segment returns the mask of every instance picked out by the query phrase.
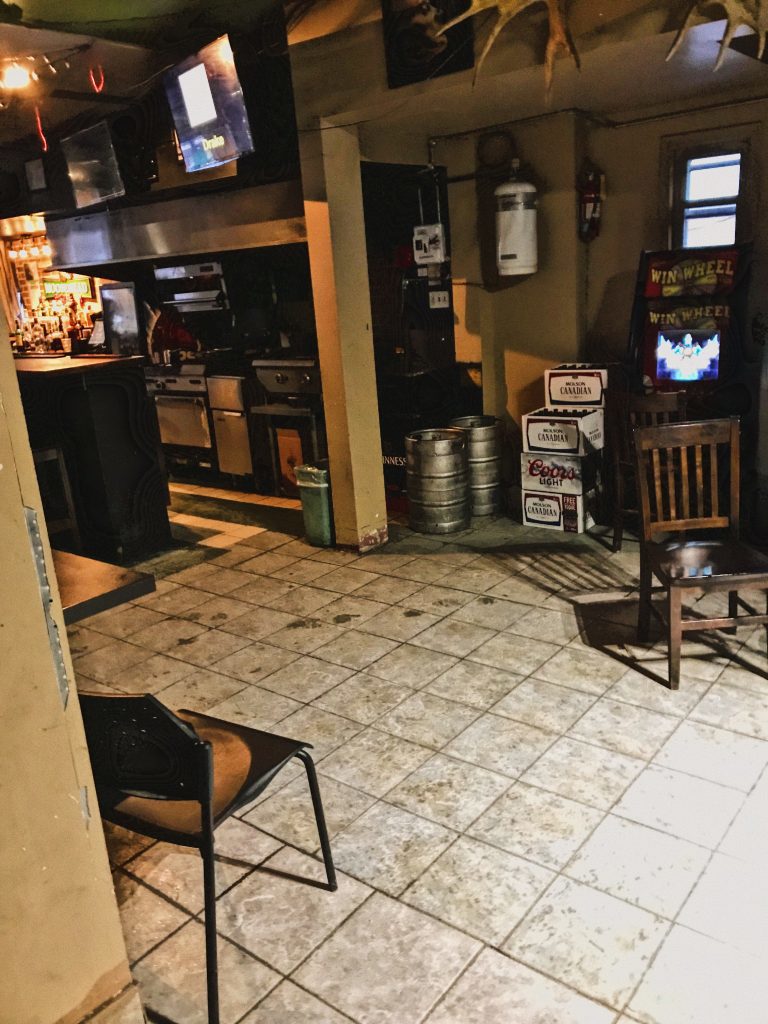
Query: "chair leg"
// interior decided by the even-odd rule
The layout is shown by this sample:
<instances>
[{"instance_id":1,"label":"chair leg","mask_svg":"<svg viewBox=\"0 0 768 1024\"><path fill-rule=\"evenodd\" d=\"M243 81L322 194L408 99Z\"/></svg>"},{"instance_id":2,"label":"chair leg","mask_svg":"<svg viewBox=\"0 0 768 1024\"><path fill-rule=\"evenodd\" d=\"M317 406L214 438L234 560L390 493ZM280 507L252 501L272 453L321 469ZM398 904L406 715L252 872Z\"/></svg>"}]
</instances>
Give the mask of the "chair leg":
<instances>
[{"instance_id":1,"label":"chair leg","mask_svg":"<svg viewBox=\"0 0 768 1024\"><path fill-rule=\"evenodd\" d=\"M218 967L216 915L215 864L214 855L214 846L212 836L209 842L201 849L204 873L204 880L206 963L208 1018L208 1024L219 1024Z\"/></svg>"},{"instance_id":2,"label":"chair leg","mask_svg":"<svg viewBox=\"0 0 768 1024\"><path fill-rule=\"evenodd\" d=\"M650 626L652 591L652 574L649 566L641 551L639 604L638 619L638 640L642 643L648 642L650 634Z\"/></svg>"},{"instance_id":3,"label":"chair leg","mask_svg":"<svg viewBox=\"0 0 768 1024\"><path fill-rule=\"evenodd\" d=\"M728 611L729 617L734 618L738 615L738 591L730 591L728 595ZM733 626L724 631L733 635L737 635L737 627Z\"/></svg>"},{"instance_id":4,"label":"chair leg","mask_svg":"<svg viewBox=\"0 0 768 1024\"><path fill-rule=\"evenodd\" d=\"M623 481L620 467L616 467L614 477L614 521L613 544L613 552L621 551L623 540L623 514L624 492Z\"/></svg>"},{"instance_id":5,"label":"chair leg","mask_svg":"<svg viewBox=\"0 0 768 1024\"><path fill-rule=\"evenodd\" d=\"M675 587L670 587L668 593L668 649L669 689L679 690L682 635L682 591Z\"/></svg>"},{"instance_id":6,"label":"chair leg","mask_svg":"<svg viewBox=\"0 0 768 1024\"><path fill-rule=\"evenodd\" d=\"M325 867L329 890L337 891L338 886L324 814L315 767L312 759L306 750L299 750L296 756L303 762L306 770Z\"/></svg>"}]
</instances>

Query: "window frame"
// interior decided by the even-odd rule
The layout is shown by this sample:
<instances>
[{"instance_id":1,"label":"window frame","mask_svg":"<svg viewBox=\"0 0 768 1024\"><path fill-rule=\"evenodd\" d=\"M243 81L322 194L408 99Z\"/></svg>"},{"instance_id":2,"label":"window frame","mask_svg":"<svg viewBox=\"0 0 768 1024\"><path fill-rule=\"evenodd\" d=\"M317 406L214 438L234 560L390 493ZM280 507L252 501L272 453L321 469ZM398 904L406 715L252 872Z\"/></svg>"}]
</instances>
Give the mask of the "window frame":
<instances>
[{"instance_id":1,"label":"window frame","mask_svg":"<svg viewBox=\"0 0 768 1024\"><path fill-rule=\"evenodd\" d=\"M735 199L736 215L734 244L744 241L749 234L748 215L747 184L750 165L750 147L746 141L734 143L723 140L719 142L690 146L680 150L673 157L671 167L670 196L670 241L673 248L693 251L705 247L684 246L684 227L686 210L702 206L735 205L730 197L721 201L717 199L689 202L685 199L688 163L694 159L739 154L740 164L739 191Z\"/></svg>"}]
</instances>

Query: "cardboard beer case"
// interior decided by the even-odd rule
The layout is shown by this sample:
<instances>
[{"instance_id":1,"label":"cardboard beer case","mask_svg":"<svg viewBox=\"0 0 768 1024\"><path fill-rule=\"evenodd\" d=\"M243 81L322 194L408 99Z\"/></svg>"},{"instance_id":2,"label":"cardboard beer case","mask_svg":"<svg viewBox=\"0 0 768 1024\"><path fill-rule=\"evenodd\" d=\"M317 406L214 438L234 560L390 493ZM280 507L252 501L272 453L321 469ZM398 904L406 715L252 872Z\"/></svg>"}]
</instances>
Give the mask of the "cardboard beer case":
<instances>
[{"instance_id":1,"label":"cardboard beer case","mask_svg":"<svg viewBox=\"0 0 768 1024\"><path fill-rule=\"evenodd\" d=\"M608 387L610 367L605 364L565 363L545 371L545 403L547 407L576 407L605 408L606 392Z\"/></svg>"},{"instance_id":2,"label":"cardboard beer case","mask_svg":"<svg viewBox=\"0 0 768 1024\"><path fill-rule=\"evenodd\" d=\"M580 495L593 490L598 484L600 477L599 458L594 455L580 456L562 455L544 452L538 453L527 452L521 454L521 485L523 490L527 492L537 491L541 492Z\"/></svg>"},{"instance_id":3,"label":"cardboard beer case","mask_svg":"<svg viewBox=\"0 0 768 1024\"><path fill-rule=\"evenodd\" d=\"M581 533L595 525L592 512L597 497L594 491L581 495L575 494L547 493L522 489L522 521L524 526L535 526L560 532Z\"/></svg>"},{"instance_id":4,"label":"cardboard beer case","mask_svg":"<svg viewBox=\"0 0 768 1024\"><path fill-rule=\"evenodd\" d=\"M604 412L602 408L598 409L561 407L555 408L544 407L522 416L523 452L542 452L566 455L585 455L602 449L604 445Z\"/></svg>"}]
</instances>

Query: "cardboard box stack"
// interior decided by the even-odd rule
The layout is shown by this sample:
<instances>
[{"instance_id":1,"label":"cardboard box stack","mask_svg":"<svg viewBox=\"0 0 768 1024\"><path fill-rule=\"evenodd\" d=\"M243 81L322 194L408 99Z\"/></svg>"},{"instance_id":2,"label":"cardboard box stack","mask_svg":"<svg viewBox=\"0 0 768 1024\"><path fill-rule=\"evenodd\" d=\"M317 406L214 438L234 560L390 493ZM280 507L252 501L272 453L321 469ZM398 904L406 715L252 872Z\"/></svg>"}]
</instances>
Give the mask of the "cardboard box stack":
<instances>
[{"instance_id":1,"label":"cardboard box stack","mask_svg":"<svg viewBox=\"0 0 768 1024\"><path fill-rule=\"evenodd\" d=\"M522 515L524 524L565 532L581 533L592 526L602 475L602 456L605 434L604 414L608 375L607 366L588 364L563 364L545 372L546 406L523 416L523 452L521 456Z\"/></svg>"}]
</instances>

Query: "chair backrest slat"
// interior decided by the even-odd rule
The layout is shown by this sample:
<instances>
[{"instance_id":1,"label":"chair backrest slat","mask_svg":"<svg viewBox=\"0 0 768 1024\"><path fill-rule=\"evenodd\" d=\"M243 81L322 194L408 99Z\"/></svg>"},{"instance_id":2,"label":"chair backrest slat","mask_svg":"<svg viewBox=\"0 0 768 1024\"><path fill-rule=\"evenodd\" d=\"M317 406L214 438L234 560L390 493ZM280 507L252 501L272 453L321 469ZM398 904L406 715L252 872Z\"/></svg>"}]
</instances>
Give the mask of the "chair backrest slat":
<instances>
[{"instance_id":1,"label":"chair backrest slat","mask_svg":"<svg viewBox=\"0 0 768 1024\"><path fill-rule=\"evenodd\" d=\"M697 509L699 517L704 516L704 482L703 475L702 446L698 444L694 446L695 456L696 489L697 499Z\"/></svg>"},{"instance_id":2,"label":"chair backrest slat","mask_svg":"<svg viewBox=\"0 0 768 1024\"><path fill-rule=\"evenodd\" d=\"M688 465L684 450L682 449L677 449L677 453L680 470L682 501L682 517L685 519L691 519L690 493Z\"/></svg>"},{"instance_id":3,"label":"chair backrest slat","mask_svg":"<svg viewBox=\"0 0 768 1024\"><path fill-rule=\"evenodd\" d=\"M717 446L710 443L709 450L709 459L711 468L710 479L710 491L711 513L714 516L718 516L720 507L719 494L719 486L717 460Z\"/></svg>"},{"instance_id":4,"label":"chair backrest slat","mask_svg":"<svg viewBox=\"0 0 768 1024\"><path fill-rule=\"evenodd\" d=\"M739 421L734 416L731 420L731 439L729 468L730 478L730 522L732 534L738 538L740 521L740 466L739 459L740 455L739 440Z\"/></svg>"},{"instance_id":5,"label":"chair backrest slat","mask_svg":"<svg viewBox=\"0 0 768 1024\"><path fill-rule=\"evenodd\" d=\"M637 475L644 541L653 540L659 535L682 531L730 527L733 534L738 532L739 423L737 418L683 423L673 423L637 428L634 433ZM722 509L725 498L721 491L719 460L727 456L729 477L729 510ZM695 494L691 478L695 474Z\"/></svg>"},{"instance_id":6,"label":"chair backrest slat","mask_svg":"<svg viewBox=\"0 0 768 1024\"><path fill-rule=\"evenodd\" d=\"M677 509L675 479L674 454L675 450L671 448L666 448L664 460L666 464L667 484L667 488L669 507L669 517L673 519L677 518Z\"/></svg>"},{"instance_id":7,"label":"chair backrest slat","mask_svg":"<svg viewBox=\"0 0 768 1024\"><path fill-rule=\"evenodd\" d=\"M663 518L664 514L663 507L663 499L661 481L660 454L658 450L654 450L652 454L653 477L654 485L654 499L656 514L658 518Z\"/></svg>"}]
</instances>

